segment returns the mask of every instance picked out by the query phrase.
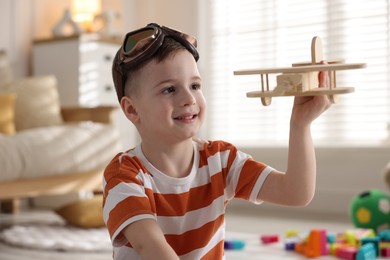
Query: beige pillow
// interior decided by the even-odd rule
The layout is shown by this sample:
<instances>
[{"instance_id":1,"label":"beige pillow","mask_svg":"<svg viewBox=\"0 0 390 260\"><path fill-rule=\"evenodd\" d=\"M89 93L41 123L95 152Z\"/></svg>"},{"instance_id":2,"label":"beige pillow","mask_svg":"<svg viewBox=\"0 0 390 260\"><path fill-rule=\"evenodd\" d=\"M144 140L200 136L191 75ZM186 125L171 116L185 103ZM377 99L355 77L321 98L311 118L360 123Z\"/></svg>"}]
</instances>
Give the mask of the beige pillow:
<instances>
[{"instance_id":1,"label":"beige pillow","mask_svg":"<svg viewBox=\"0 0 390 260\"><path fill-rule=\"evenodd\" d=\"M8 135L12 135L15 133L14 114L14 110L16 94L7 94L1 95L0 93L0 133L2 133Z\"/></svg>"},{"instance_id":2,"label":"beige pillow","mask_svg":"<svg viewBox=\"0 0 390 260\"><path fill-rule=\"evenodd\" d=\"M63 122L60 109L59 96L57 86L57 79L52 74L47 76L40 76L30 77L12 82L6 85L1 87L0 92L10 93L14 93L17 95L15 107L15 124L16 132L25 129L62 124Z\"/></svg>"},{"instance_id":3,"label":"beige pillow","mask_svg":"<svg viewBox=\"0 0 390 260\"><path fill-rule=\"evenodd\" d=\"M80 227L87 228L91 228L104 227L105 225L103 218L102 205L103 199L103 195L98 195L91 199L81 200L64 206L54 211L58 214L70 224Z\"/></svg>"}]
</instances>

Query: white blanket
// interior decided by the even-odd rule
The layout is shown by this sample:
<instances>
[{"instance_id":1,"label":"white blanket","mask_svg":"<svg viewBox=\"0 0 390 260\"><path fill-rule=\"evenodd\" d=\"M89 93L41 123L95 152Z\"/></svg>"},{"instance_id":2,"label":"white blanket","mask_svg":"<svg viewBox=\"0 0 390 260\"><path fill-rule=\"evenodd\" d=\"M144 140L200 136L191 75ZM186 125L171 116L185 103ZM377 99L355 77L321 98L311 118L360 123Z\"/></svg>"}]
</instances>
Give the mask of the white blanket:
<instances>
[{"instance_id":1,"label":"white blanket","mask_svg":"<svg viewBox=\"0 0 390 260\"><path fill-rule=\"evenodd\" d=\"M0 232L0 240L8 244L15 246L35 249L48 250L72 251L91 252L95 252L112 251L111 243L108 232L105 228L85 229L70 226L48 225L28 225L24 226L20 225L21 226L13 226Z\"/></svg>"},{"instance_id":2,"label":"white blanket","mask_svg":"<svg viewBox=\"0 0 390 260\"><path fill-rule=\"evenodd\" d=\"M88 122L38 128L21 131L13 136L0 135L0 181L58 175L72 173L84 172L104 167L120 149L119 138L119 132L111 125Z\"/></svg>"}]
</instances>

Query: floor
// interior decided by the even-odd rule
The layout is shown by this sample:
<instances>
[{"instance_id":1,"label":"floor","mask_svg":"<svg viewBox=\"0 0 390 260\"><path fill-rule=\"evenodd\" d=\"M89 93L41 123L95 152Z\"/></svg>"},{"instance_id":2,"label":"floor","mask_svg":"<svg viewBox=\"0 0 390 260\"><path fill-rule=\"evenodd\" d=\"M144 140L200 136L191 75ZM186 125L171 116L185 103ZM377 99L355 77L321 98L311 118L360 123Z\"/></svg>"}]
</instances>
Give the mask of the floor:
<instances>
[{"instance_id":1,"label":"floor","mask_svg":"<svg viewBox=\"0 0 390 260\"><path fill-rule=\"evenodd\" d=\"M266 246L260 244L259 239L260 235L273 234L277 234L281 237L289 229L304 231L316 228L323 228L329 231L340 232L352 227L347 219L333 216L321 215L315 215L289 214L285 212L254 212L241 209L228 210L226 217L227 239L237 239L245 241L246 245L245 250L241 251L226 251L226 258L229 260L244 259L306 259L296 254L286 252L283 248L283 243ZM50 259L63 260L104 260L111 259L111 253L97 253L99 254L52 252L17 248L0 243L0 260L16 260L35 259L46 260ZM15 216L0 214L0 229L5 227L13 223L40 223L62 221L51 212L43 211L25 211ZM337 259L333 257L322 257L318 259Z\"/></svg>"}]
</instances>

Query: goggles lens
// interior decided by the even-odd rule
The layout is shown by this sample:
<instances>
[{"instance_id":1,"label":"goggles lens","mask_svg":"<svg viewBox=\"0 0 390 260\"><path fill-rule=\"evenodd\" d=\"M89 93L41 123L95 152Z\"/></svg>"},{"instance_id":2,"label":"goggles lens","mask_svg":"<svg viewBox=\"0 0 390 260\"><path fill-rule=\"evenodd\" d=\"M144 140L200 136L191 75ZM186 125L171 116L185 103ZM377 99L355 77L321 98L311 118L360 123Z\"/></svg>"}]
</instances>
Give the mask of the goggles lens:
<instances>
[{"instance_id":1,"label":"goggles lens","mask_svg":"<svg viewBox=\"0 0 390 260\"><path fill-rule=\"evenodd\" d=\"M156 30L152 28L145 28L143 30L129 34L127 36L124 43L124 52L127 54L131 54L131 52L135 51L142 48L142 46L146 46L151 43L154 39L155 38Z\"/></svg>"}]
</instances>

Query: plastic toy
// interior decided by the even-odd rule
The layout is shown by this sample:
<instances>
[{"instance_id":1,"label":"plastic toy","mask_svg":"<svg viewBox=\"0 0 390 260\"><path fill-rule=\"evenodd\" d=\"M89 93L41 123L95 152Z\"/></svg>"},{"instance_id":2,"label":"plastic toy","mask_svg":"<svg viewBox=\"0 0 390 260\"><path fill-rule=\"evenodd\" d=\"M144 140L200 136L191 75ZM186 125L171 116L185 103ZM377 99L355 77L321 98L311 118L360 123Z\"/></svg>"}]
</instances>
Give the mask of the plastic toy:
<instances>
[{"instance_id":1,"label":"plastic toy","mask_svg":"<svg viewBox=\"0 0 390 260\"><path fill-rule=\"evenodd\" d=\"M262 235L260 238L260 239L263 244L267 244L274 243L279 241L279 239L278 235Z\"/></svg>"},{"instance_id":2,"label":"plastic toy","mask_svg":"<svg viewBox=\"0 0 390 260\"><path fill-rule=\"evenodd\" d=\"M337 248L336 248L335 252L335 256L336 256L343 259L351 260L355 260L357 253L358 249L356 247L347 245L344 245Z\"/></svg>"},{"instance_id":3,"label":"plastic toy","mask_svg":"<svg viewBox=\"0 0 390 260\"><path fill-rule=\"evenodd\" d=\"M359 228L355 229L349 229L339 233L334 234L322 229L316 230L312 230L308 233L299 233L295 232L293 236L287 231L284 242L286 251L295 252L308 258L312 258L327 255L332 255L339 259L368 260L377 259L378 256L386 258L390 256L390 242L386 241L389 230L381 231L378 235L371 229L364 229ZM301 234L307 234L304 236Z\"/></svg>"},{"instance_id":4,"label":"plastic toy","mask_svg":"<svg viewBox=\"0 0 390 260\"><path fill-rule=\"evenodd\" d=\"M376 253L374 245L370 243L364 245L362 245L360 249L358 251L356 256L356 260L373 260L377 259L376 257Z\"/></svg>"},{"instance_id":5,"label":"plastic toy","mask_svg":"<svg viewBox=\"0 0 390 260\"><path fill-rule=\"evenodd\" d=\"M386 247L388 248L382 248L381 251L381 256L384 257L389 257L390 259L390 247Z\"/></svg>"},{"instance_id":6,"label":"plastic toy","mask_svg":"<svg viewBox=\"0 0 390 260\"><path fill-rule=\"evenodd\" d=\"M367 228L376 230L378 232L382 230L390 229L390 196L379 190L374 189L362 193L358 195L353 198L351 203L350 210L351 219L354 225L359 228Z\"/></svg>"},{"instance_id":7,"label":"plastic toy","mask_svg":"<svg viewBox=\"0 0 390 260\"><path fill-rule=\"evenodd\" d=\"M389 248L390 246L390 229L386 229L388 230L383 230L379 232L378 231L378 236L380 237L382 241L385 241L389 242Z\"/></svg>"},{"instance_id":8,"label":"plastic toy","mask_svg":"<svg viewBox=\"0 0 390 260\"><path fill-rule=\"evenodd\" d=\"M376 256L380 256L380 248L379 250L380 238L378 237L371 237L369 238L363 238L361 241L362 246L366 244L372 244L375 249Z\"/></svg>"},{"instance_id":9,"label":"plastic toy","mask_svg":"<svg viewBox=\"0 0 390 260\"><path fill-rule=\"evenodd\" d=\"M224 249L229 250L240 250L244 249L245 245L246 245L244 241L242 240L225 240L224 243Z\"/></svg>"},{"instance_id":10,"label":"plastic toy","mask_svg":"<svg viewBox=\"0 0 390 260\"><path fill-rule=\"evenodd\" d=\"M329 64L322 64L323 59L322 44L320 37L315 37L312 39L311 50L311 62L296 63L291 66L293 67L264 69L246 70L234 71L234 75L261 75L261 91L256 91L248 92L247 97L261 98L261 102L265 107L271 104L272 97L285 96L305 96L328 95L329 98L334 104L335 100L334 95L349 93L354 91L354 87L336 87L336 71L343 70L357 69L366 67L365 63L346 64L339 60L330 60L326 62ZM328 71L330 86L325 88L318 88L318 75L320 71ZM276 73L282 73L277 76L277 86L271 91L269 87L269 74L274 74Z\"/></svg>"}]
</instances>

